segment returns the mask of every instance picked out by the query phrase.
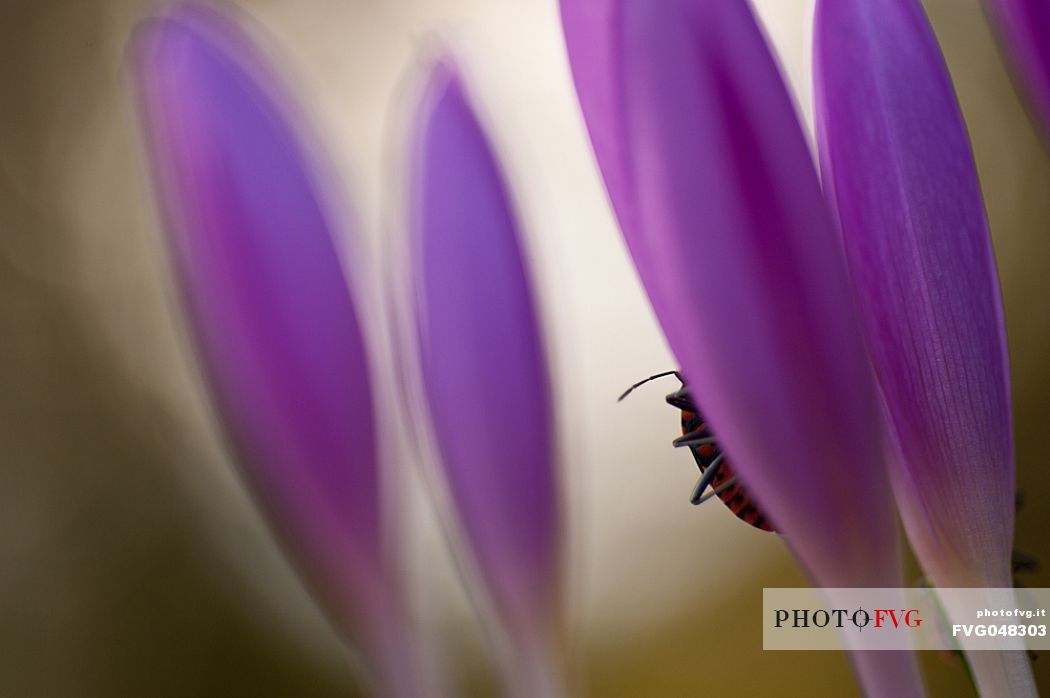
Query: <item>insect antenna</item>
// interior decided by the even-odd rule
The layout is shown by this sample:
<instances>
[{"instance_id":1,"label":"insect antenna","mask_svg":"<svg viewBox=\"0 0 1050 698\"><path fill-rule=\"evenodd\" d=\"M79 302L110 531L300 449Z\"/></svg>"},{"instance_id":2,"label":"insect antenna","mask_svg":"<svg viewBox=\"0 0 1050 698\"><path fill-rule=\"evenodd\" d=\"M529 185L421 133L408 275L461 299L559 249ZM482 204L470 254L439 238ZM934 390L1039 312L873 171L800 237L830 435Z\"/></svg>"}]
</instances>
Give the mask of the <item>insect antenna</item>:
<instances>
[{"instance_id":1,"label":"insect antenna","mask_svg":"<svg viewBox=\"0 0 1050 698\"><path fill-rule=\"evenodd\" d=\"M678 370L672 370L656 374L638 382L629 387L625 392L618 397L617 402L624 400L628 395L636 389L647 383L657 379L671 375L674 375L678 380L684 384L684 382Z\"/></svg>"}]
</instances>

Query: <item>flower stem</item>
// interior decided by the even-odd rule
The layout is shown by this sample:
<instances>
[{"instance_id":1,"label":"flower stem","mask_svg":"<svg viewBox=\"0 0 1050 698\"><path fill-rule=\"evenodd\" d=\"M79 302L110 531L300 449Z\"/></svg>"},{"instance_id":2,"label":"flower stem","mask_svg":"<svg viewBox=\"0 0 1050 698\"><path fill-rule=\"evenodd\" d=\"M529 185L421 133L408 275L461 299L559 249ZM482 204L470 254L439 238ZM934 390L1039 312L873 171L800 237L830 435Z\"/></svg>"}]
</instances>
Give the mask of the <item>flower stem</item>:
<instances>
[{"instance_id":1,"label":"flower stem","mask_svg":"<svg viewBox=\"0 0 1050 698\"><path fill-rule=\"evenodd\" d=\"M519 638L519 642L514 642L514 653L510 660L510 666L507 671L508 691L510 698L560 698L566 694L563 677L558 663L552 655L551 644L533 636Z\"/></svg>"},{"instance_id":2,"label":"flower stem","mask_svg":"<svg viewBox=\"0 0 1050 698\"><path fill-rule=\"evenodd\" d=\"M980 695L985 697L1006 698L1033 698L1038 696L1029 660L1025 651L974 651L965 654Z\"/></svg>"}]
</instances>

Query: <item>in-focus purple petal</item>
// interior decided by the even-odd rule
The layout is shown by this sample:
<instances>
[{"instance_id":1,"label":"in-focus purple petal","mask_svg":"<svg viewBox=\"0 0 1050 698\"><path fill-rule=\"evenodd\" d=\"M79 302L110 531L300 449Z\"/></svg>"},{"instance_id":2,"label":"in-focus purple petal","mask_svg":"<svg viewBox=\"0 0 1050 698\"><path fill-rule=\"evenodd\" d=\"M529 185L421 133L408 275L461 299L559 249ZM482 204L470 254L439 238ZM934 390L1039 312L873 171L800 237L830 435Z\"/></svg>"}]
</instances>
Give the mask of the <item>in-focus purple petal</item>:
<instances>
[{"instance_id":1,"label":"in-focus purple petal","mask_svg":"<svg viewBox=\"0 0 1050 698\"><path fill-rule=\"evenodd\" d=\"M815 575L838 578L865 569L884 580L895 576L891 511L878 451L878 418L860 336L853 320L845 272L814 170L787 92L746 2L676 1L659 3L625 2L593 22L565 26L570 52L576 62L598 58L572 48L602 42L606 33L621 36L622 79L617 82L619 109L612 113L598 112L581 96L589 124L610 120L622 124L634 169L629 197L637 206L639 225L623 227L633 249L645 249L657 264L638 268L672 346L733 460L777 523L801 549L819 541L810 564ZM587 76L601 71L601 65L574 66L580 93L588 94ZM859 540L866 540L866 557L844 564ZM564 11L576 3L563 0ZM595 141L600 162L602 143Z\"/></svg>"},{"instance_id":2,"label":"in-focus purple petal","mask_svg":"<svg viewBox=\"0 0 1050 698\"><path fill-rule=\"evenodd\" d=\"M439 453L457 515L480 572L503 619L514 628L546 627L553 618L557 601L560 519L550 388L542 338L521 249L518 230L501 173L454 70L442 62L432 72L419 113L413 164L412 243L422 376Z\"/></svg>"},{"instance_id":3,"label":"in-focus purple petal","mask_svg":"<svg viewBox=\"0 0 1050 698\"><path fill-rule=\"evenodd\" d=\"M387 598L378 505L375 429L367 359L355 311L311 167L278 86L232 21L212 11L181 5L163 16L143 22L136 35L135 57L145 131L181 285L209 384L250 480L291 549L343 627L353 627Z\"/></svg>"},{"instance_id":4,"label":"in-focus purple petal","mask_svg":"<svg viewBox=\"0 0 1050 698\"><path fill-rule=\"evenodd\" d=\"M818 4L816 66L821 161L828 193L838 214L876 370L902 452L908 482L897 489L905 507L905 523L934 581L941 586L1008 586L1014 515L1014 460L1005 332L999 286L982 198L968 137L948 74L923 10L916 0L837 0ZM965 579L945 577L952 570L973 575Z\"/></svg>"},{"instance_id":5,"label":"in-focus purple petal","mask_svg":"<svg viewBox=\"0 0 1050 698\"><path fill-rule=\"evenodd\" d=\"M985 0L988 11L998 28L1001 43L1013 62L1028 98L1040 120L1044 138L1050 138L1050 4L1043 0Z\"/></svg>"},{"instance_id":6,"label":"in-focus purple petal","mask_svg":"<svg viewBox=\"0 0 1050 698\"><path fill-rule=\"evenodd\" d=\"M875 392L841 251L804 137L781 76L746 0L605 0L561 0L570 61L597 158L607 179L614 174L608 188L640 275L671 346L735 469L817 582L825 586L898 586L900 582L896 529L881 447L882 433ZM919 695L922 691L912 656L895 653L854 655L863 683L872 695ZM620 140L610 147L610 132Z\"/></svg>"},{"instance_id":7,"label":"in-focus purple petal","mask_svg":"<svg viewBox=\"0 0 1050 698\"><path fill-rule=\"evenodd\" d=\"M924 11L917 0L822 0L817 4L815 61L819 151L827 193L838 216L870 348L899 452L893 463L894 488L911 544L932 583L947 587L1012 587L1010 564L1014 521L1014 451L1005 329L997 275L981 193L969 141L950 78ZM970 662L984 695L1034 695L1034 684L1025 654L976 652Z\"/></svg>"}]
</instances>

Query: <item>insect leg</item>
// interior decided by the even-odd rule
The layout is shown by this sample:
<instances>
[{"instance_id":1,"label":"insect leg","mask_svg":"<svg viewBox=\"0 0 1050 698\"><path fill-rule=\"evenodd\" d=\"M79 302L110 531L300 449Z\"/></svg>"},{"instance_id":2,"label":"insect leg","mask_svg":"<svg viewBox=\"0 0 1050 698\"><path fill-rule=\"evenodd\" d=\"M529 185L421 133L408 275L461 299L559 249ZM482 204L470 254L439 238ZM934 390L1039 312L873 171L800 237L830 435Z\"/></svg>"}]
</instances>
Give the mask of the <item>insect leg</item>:
<instances>
[{"instance_id":1,"label":"insect leg","mask_svg":"<svg viewBox=\"0 0 1050 698\"><path fill-rule=\"evenodd\" d=\"M673 440L672 444L675 448L686 446L698 446L708 444L717 444L717 438L709 436L699 436L696 432L692 432L684 435Z\"/></svg>"},{"instance_id":2,"label":"insect leg","mask_svg":"<svg viewBox=\"0 0 1050 698\"><path fill-rule=\"evenodd\" d=\"M724 454L719 454L704 471L697 483L691 497L692 504L699 504L704 492L713 480L724 461Z\"/></svg>"},{"instance_id":3,"label":"insect leg","mask_svg":"<svg viewBox=\"0 0 1050 698\"><path fill-rule=\"evenodd\" d=\"M693 503L696 505L702 504L712 498L717 496L734 485L737 481L737 477L735 476L714 490Z\"/></svg>"}]
</instances>

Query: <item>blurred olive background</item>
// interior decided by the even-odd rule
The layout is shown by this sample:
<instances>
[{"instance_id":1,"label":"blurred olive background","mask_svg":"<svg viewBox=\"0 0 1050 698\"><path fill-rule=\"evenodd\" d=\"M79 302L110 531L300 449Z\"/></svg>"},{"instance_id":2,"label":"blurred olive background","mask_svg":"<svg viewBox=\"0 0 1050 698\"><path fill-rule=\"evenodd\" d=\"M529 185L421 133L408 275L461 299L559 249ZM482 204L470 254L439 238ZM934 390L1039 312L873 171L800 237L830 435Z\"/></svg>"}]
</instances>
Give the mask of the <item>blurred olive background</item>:
<instances>
[{"instance_id":1,"label":"blurred olive background","mask_svg":"<svg viewBox=\"0 0 1050 698\"><path fill-rule=\"evenodd\" d=\"M124 48L135 21L156 7L141 0L4 0L0 5L0 696L350 696L358 694L353 661L289 568L240 484L203 393L170 282L138 142ZM802 584L805 580L777 539L743 526L718 506L694 510L687 501L695 470L687 455L670 449L678 420L655 386L617 407L613 399L627 383L673 365L625 254L593 165L569 81L553 0L267 0L241 3L311 118L346 186L370 263L377 269L399 214L397 145L420 57L442 42L457 53L505 164L523 218L548 327L566 454L566 506L569 513L571 660L577 693L596 696L857 695L847 660L838 653L766 653L761 650L761 588ZM927 5L953 73L974 141L1003 278L1013 364L1019 485L1026 501L1017 521L1017 546L1050 561L1050 472L1044 467L1050 456L1050 319L1044 306L1050 290L1050 160L1018 99L976 0L928 0ZM419 484L413 484L402 503L408 566L426 624L426 639L439 648L460 695L495 695L487 655ZM757 3L809 121L807 0L764 0ZM953 658L922 656L932 696L969 695L966 673ZM1050 657L1035 663L1039 686L1050 689ZM1050 586L1043 571L1026 579L1028 586Z\"/></svg>"}]
</instances>

